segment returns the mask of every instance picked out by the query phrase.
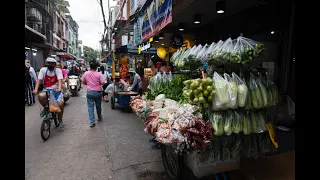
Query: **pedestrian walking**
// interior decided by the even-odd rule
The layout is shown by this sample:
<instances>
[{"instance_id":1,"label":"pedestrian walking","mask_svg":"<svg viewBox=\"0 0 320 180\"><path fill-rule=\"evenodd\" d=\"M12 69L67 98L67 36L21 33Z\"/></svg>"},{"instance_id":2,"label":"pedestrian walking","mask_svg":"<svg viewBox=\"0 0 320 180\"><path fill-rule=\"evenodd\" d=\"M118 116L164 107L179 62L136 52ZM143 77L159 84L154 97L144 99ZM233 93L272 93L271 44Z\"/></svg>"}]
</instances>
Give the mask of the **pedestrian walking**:
<instances>
[{"instance_id":1,"label":"pedestrian walking","mask_svg":"<svg viewBox=\"0 0 320 180\"><path fill-rule=\"evenodd\" d=\"M31 67L29 60L25 60L25 104L27 104L29 106L35 103L35 96L32 92L34 89L35 84L37 80L37 76L35 71L33 67Z\"/></svg>"},{"instance_id":2,"label":"pedestrian walking","mask_svg":"<svg viewBox=\"0 0 320 180\"><path fill-rule=\"evenodd\" d=\"M96 109L98 117L98 121L102 121L102 112L101 108L102 96L101 86L105 85L105 80L103 76L100 72L97 72L97 68L99 67L99 63L95 60L91 60L89 64L90 64L90 70L84 73L82 77L82 81L84 85L87 85L87 96L86 94L87 101L88 111L90 122L90 127L94 127L95 125L94 106L96 106Z\"/></svg>"},{"instance_id":3,"label":"pedestrian walking","mask_svg":"<svg viewBox=\"0 0 320 180\"><path fill-rule=\"evenodd\" d=\"M109 102L108 97L108 93L105 92L105 90L109 84L110 76L108 72L106 71L104 66L100 66L100 72L103 76L105 84L102 86L103 91L102 94L102 98L105 102Z\"/></svg>"}]
</instances>

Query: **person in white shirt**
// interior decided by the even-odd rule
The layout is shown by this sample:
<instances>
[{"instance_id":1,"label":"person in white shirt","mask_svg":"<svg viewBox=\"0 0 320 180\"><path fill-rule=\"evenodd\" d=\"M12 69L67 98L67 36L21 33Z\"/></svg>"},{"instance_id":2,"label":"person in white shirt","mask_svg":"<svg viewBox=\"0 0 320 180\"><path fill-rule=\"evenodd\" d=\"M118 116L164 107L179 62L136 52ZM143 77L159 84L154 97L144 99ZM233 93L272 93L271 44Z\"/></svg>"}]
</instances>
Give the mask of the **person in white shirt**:
<instances>
[{"instance_id":1,"label":"person in white shirt","mask_svg":"<svg viewBox=\"0 0 320 180\"><path fill-rule=\"evenodd\" d=\"M104 66L100 66L100 72L103 76L105 83L102 87L103 88L103 92L102 97L104 101L109 102L108 99L108 93L105 92L106 87L107 88L109 84L110 76L108 72L106 71Z\"/></svg>"},{"instance_id":2,"label":"person in white shirt","mask_svg":"<svg viewBox=\"0 0 320 180\"><path fill-rule=\"evenodd\" d=\"M63 76L62 72L60 68L56 68L56 65L57 61L53 58L47 58L46 61L46 66L48 67L44 67L40 69L38 78L34 92L34 94L37 94L40 83L43 81L44 87L47 90L51 91L55 91L54 95L58 103L61 112L58 113L58 117L60 129L61 128L65 127L64 126L62 119L63 115L64 105L63 98L63 94L61 93ZM47 100L45 91L38 94L38 99L41 105L46 108L50 108L46 106ZM44 112L48 111L48 109L45 109L41 114L42 116Z\"/></svg>"},{"instance_id":3,"label":"person in white shirt","mask_svg":"<svg viewBox=\"0 0 320 180\"><path fill-rule=\"evenodd\" d=\"M29 67L30 75L32 78L34 84L37 80L37 76L36 73L34 69L30 64L30 61L29 60L25 60L25 63L26 67Z\"/></svg>"},{"instance_id":4,"label":"person in white shirt","mask_svg":"<svg viewBox=\"0 0 320 180\"><path fill-rule=\"evenodd\" d=\"M33 93L32 92L34 89L34 85L37 79L37 76L33 67L31 67L29 60L25 60L25 103L29 106L35 103L35 97Z\"/></svg>"}]
</instances>

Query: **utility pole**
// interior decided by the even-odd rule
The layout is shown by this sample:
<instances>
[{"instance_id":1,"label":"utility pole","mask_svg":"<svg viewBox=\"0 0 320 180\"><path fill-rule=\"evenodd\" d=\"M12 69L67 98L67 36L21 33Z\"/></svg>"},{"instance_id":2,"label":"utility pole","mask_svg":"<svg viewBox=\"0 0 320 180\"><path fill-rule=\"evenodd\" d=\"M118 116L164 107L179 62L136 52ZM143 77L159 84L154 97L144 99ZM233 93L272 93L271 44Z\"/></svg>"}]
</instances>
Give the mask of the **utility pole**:
<instances>
[{"instance_id":1,"label":"utility pole","mask_svg":"<svg viewBox=\"0 0 320 180\"><path fill-rule=\"evenodd\" d=\"M103 18L104 28L104 33L107 28L107 25L104 12L103 6L103 2L104 1L100 0L100 4L99 2L101 9ZM104 39L104 34L102 34L102 39L100 43L101 43L101 56L104 57L104 51L103 47L104 41L105 37ZM109 0L108 0L108 4L109 4Z\"/></svg>"}]
</instances>

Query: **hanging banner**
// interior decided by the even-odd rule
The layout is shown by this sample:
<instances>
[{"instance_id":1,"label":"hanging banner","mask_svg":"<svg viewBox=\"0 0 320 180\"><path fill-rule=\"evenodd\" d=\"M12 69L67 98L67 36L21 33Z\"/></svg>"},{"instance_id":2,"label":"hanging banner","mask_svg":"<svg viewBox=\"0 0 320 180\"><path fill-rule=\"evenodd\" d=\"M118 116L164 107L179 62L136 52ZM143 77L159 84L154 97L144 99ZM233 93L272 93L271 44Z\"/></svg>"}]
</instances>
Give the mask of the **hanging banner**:
<instances>
[{"instance_id":1,"label":"hanging banner","mask_svg":"<svg viewBox=\"0 0 320 180\"><path fill-rule=\"evenodd\" d=\"M162 29L170 23L172 22L172 0L153 0L153 1L145 11L144 12L142 17L141 15L142 25L142 31L141 29L142 37L142 42L148 41L147 40L151 37L152 37L158 33Z\"/></svg>"},{"instance_id":2,"label":"hanging banner","mask_svg":"<svg viewBox=\"0 0 320 180\"><path fill-rule=\"evenodd\" d=\"M139 16L137 19L137 20L134 24L134 45L136 46L142 43L142 31L141 33L142 28L143 16Z\"/></svg>"}]
</instances>

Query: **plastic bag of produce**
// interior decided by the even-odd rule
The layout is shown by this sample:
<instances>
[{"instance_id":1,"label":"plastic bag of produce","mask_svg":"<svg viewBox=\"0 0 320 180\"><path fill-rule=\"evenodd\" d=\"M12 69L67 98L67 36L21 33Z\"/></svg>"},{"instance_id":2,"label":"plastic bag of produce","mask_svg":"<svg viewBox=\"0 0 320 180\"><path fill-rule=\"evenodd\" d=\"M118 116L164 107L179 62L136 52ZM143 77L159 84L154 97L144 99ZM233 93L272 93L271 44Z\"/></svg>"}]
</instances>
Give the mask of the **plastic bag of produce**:
<instances>
[{"instance_id":1,"label":"plastic bag of produce","mask_svg":"<svg viewBox=\"0 0 320 180\"><path fill-rule=\"evenodd\" d=\"M259 121L258 123L258 118L256 112L252 112L254 111L250 112L251 127L252 133L262 133L263 131L262 126L261 128Z\"/></svg>"},{"instance_id":2,"label":"plastic bag of produce","mask_svg":"<svg viewBox=\"0 0 320 180\"><path fill-rule=\"evenodd\" d=\"M54 92L50 92L49 101L49 110L50 112L54 112L56 113L61 112L61 108L60 110L56 97L55 99L55 94ZM57 92L56 94L58 94Z\"/></svg>"},{"instance_id":3,"label":"plastic bag of produce","mask_svg":"<svg viewBox=\"0 0 320 180\"><path fill-rule=\"evenodd\" d=\"M231 149L232 150L233 141L233 137L232 135L230 136L223 136L223 141L224 141L222 153L222 158L223 162L224 160L228 160L231 159L232 153Z\"/></svg>"},{"instance_id":4,"label":"plastic bag of produce","mask_svg":"<svg viewBox=\"0 0 320 180\"><path fill-rule=\"evenodd\" d=\"M227 136L231 135L233 131L234 121L234 115L233 111L229 110L228 111L227 110L225 114L224 125L224 131Z\"/></svg>"},{"instance_id":5,"label":"plastic bag of produce","mask_svg":"<svg viewBox=\"0 0 320 180\"><path fill-rule=\"evenodd\" d=\"M228 81L221 76L216 72L214 72L213 79L214 82L215 94L220 102L223 104L225 104L229 103L230 99L229 92L229 85Z\"/></svg>"},{"instance_id":6,"label":"plastic bag of produce","mask_svg":"<svg viewBox=\"0 0 320 180\"><path fill-rule=\"evenodd\" d=\"M218 56L218 52L220 52L221 48L221 47L224 43L225 42L221 40L219 41L214 45L210 51L207 56L207 59L208 63L212 65L212 64L216 65L216 61L215 60Z\"/></svg>"},{"instance_id":7,"label":"plastic bag of produce","mask_svg":"<svg viewBox=\"0 0 320 180\"><path fill-rule=\"evenodd\" d=\"M238 37L235 43L234 47L232 51L232 55L231 62L235 63L239 63L246 64L250 63L263 52L264 48L264 45L262 44L247 38L243 37L239 36L241 37Z\"/></svg>"},{"instance_id":8,"label":"plastic bag of produce","mask_svg":"<svg viewBox=\"0 0 320 180\"><path fill-rule=\"evenodd\" d=\"M239 77L236 73L232 73L232 77L233 81L235 81L237 85L237 105L240 107L245 107L246 102L248 97L248 88L245 81Z\"/></svg>"},{"instance_id":9,"label":"plastic bag of produce","mask_svg":"<svg viewBox=\"0 0 320 180\"><path fill-rule=\"evenodd\" d=\"M201 51L203 47L201 44L197 46L192 50L191 51L188 58L190 62L191 61L196 61L197 59L196 58L200 51Z\"/></svg>"},{"instance_id":10,"label":"plastic bag of produce","mask_svg":"<svg viewBox=\"0 0 320 180\"><path fill-rule=\"evenodd\" d=\"M242 148L240 154L241 152L241 157L251 158L251 136L249 135L245 135L243 136L242 137Z\"/></svg>"},{"instance_id":11,"label":"plastic bag of produce","mask_svg":"<svg viewBox=\"0 0 320 180\"><path fill-rule=\"evenodd\" d=\"M236 81L232 80L234 79L232 78L226 73L224 73L224 77L228 82L228 91L230 99L230 100L226 105L226 107L233 109L237 109L238 108L237 99L238 90L237 86Z\"/></svg>"},{"instance_id":12,"label":"plastic bag of produce","mask_svg":"<svg viewBox=\"0 0 320 180\"><path fill-rule=\"evenodd\" d=\"M215 63L216 64L220 65L228 63L231 58L231 53L233 49L233 42L231 38L228 38L219 49L220 50L216 51L214 59Z\"/></svg>"},{"instance_id":13,"label":"plastic bag of produce","mask_svg":"<svg viewBox=\"0 0 320 180\"><path fill-rule=\"evenodd\" d=\"M247 111L244 117L243 124L243 133L246 135L250 134L252 132L251 129L251 124L250 115L249 111Z\"/></svg>"},{"instance_id":14,"label":"plastic bag of produce","mask_svg":"<svg viewBox=\"0 0 320 180\"><path fill-rule=\"evenodd\" d=\"M258 133L261 133L267 131L266 122L266 113L262 111L258 111L256 115L259 126L261 129L262 130Z\"/></svg>"},{"instance_id":15,"label":"plastic bag of produce","mask_svg":"<svg viewBox=\"0 0 320 180\"><path fill-rule=\"evenodd\" d=\"M213 113L209 115L210 122L212 123L214 131L214 135L216 136L220 136L223 135L224 131L224 112L213 112Z\"/></svg>"},{"instance_id":16,"label":"plastic bag of produce","mask_svg":"<svg viewBox=\"0 0 320 180\"><path fill-rule=\"evenodd\" d=\"M170 59L170 62L174 64L175 64L176 60L177 62L177 57L180 56L181 52L179 49L178 51L176 51Z\"/></svg>"},{"instance_id":17,"label":"plastic bag of produce","mask_svg":"<svg viewBox=\"0 0 320 180\"><path fill-rule=\"evenodd\" d=\"M249 89L248 91L247 98L244 108L245 110L249 110L252 109L252 105L251 94L251 90Z\"/></svg>"},{"instance_id":18,"label":"plastic bag of produce","mask_svg":"<svg viewBox=\"0 0 320 180\"><path fill-rule=\"evenodd\" d=\"M258 82L257 84L257 79L251 72L250 74L249 86L250 90L251 98L253 108L258 108L262 107L263 103L261 92L259 86Z\"/></svg>"},{"instance_id":19,"label":"plastic bag of produce","mask_svg":"<svg viewBox=\"0 0 320 180\"><path fill-rule=\"evenodd\" d=\"M261 74L259 74L259 77L256 82L257 82L258 85L260 90L262 99L262 104L261 102L260 107L267 107L268 105L268 93L264 84L266 84L263 82L265 82Z\"/></svg>"},{"instance_id":20,"label":"plastic bag of produce","mask_svg":"<svg viewBox=\"0 0 320 180\"><path fill-rule=\"evenodd\" d=\"M204 46L206 47L202 49L204 50L203 52L199 52L198 56L196 57L200 59L202 63L205 62L207 62L207 58L209 53L211 53L212 50L215 45L214 41L211 45Z\"/></svg>"},{"instance_id":21,"label":"plastic bag of produce","mask_svg":"<svg viewBox=\"0 0 320 180\"><path fill-rule=\"evenodd\" d=\"M224 109L223 105L220 101L217 96L214 96L213 99L212 105L212 109L216 111L223 110Z\"/></svg>"},{"instance_id":22,"label":"plastic bag of produce","mask_svg":"<svg viewBox=\"0 0 320 180\"><path fill-rule=\"evenodd\" d=\"M170 71L167 77L168 77L169 82L171 82L173 78L171 71Z\"/></svg>"},{"instance_id":23,"label":"plastic bag of produce","mask_svg":"<svg viewBox=\"0 0 320 180\"><path fill-rule=\"evenodd\" d=\"M233 129L233 133L238 133L242 132L243 121L244 117L243 113L239 111L234 111L234 122Z\"/></svg>"},{"instance_id":24,"label":"plastic bag of produce","mask_svg":"<svg viewBox=\"0 0 320 180\"><path fill-rule=\"evenodd\" d=\"M209 46L208 44L204 44L206 45L202 46L201 50L200 48L196 56L195 60L198 61L202 61L203 63L203 57L205 56L205 52L206 52Z\"/></svg>"},{"instance_id":25,"label":"plastic bag of produce","mask_svg":"<svg viewBox=\"0 0 320 180\"><path fill-rule=\"evenodd\" d=\"M242 148L242 143L241 134L233 134L233 142L231 148L231 158L234 158L239 156L240 154L240 152Z\"/></svg>"}]
</instances>

